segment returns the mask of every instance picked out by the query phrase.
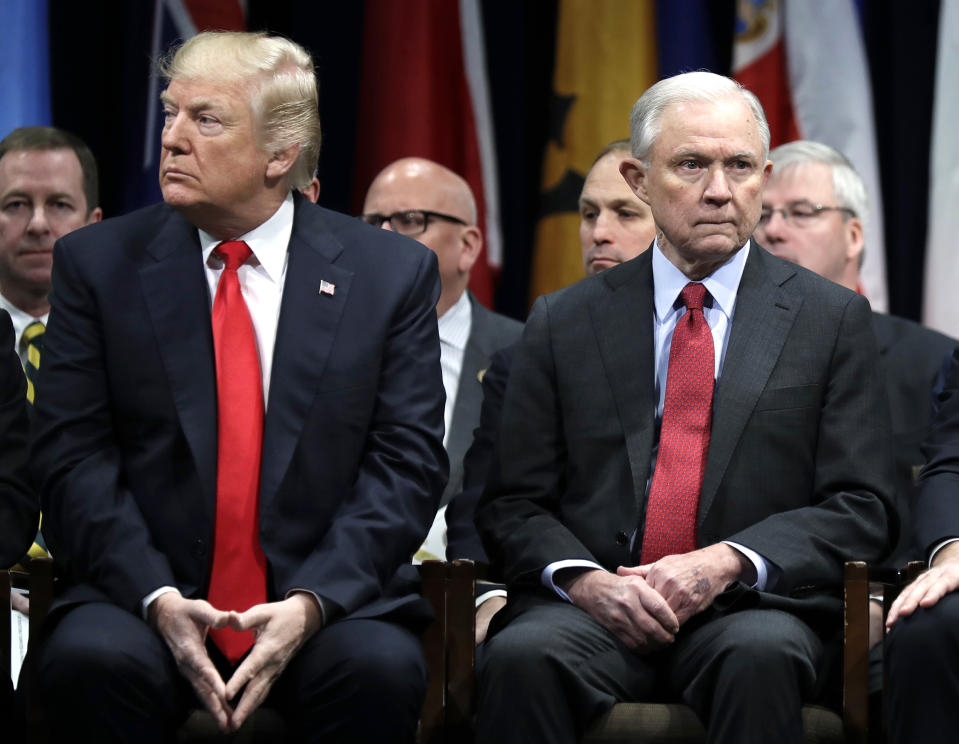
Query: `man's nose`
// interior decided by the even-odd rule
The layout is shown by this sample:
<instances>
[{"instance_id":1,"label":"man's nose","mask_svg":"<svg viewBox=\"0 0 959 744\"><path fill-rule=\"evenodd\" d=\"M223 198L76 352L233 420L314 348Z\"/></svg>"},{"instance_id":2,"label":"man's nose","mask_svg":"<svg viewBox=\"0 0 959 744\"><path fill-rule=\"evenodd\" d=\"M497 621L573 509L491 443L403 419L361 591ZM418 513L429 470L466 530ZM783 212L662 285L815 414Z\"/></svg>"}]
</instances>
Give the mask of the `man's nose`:
<instances>
[{"instance_id":1,"label":"man's nose","mask_svg":"<svg viewBox=\"0 0 959 744\"><path fill-rule=\"evenodd\" d=\"M187 140L184 134L183 127L185 123L181 114L170 115L165 121L161 136L161 144L164 149L181 151L185 149Z\"/></svg>"},{"instance_id":2,"label":"man's nose","mask_svg":"<svg viewBox=\"0 0 959 744\"><path fill-rule=\"evenodd\" d=\"M720 167L713 167L708 173L708 178L704 195L705 198L711 201L725 202L731 200L731 194L725 171Z\"/></svg>"},{"instance_id":3,"label":"man's nose","mask_svg":"<svg viewBox=\"0 0 959 744\"><path fill-rule=\"evenodd\" d=\"M28 232L35 234L43 234L49 232L50 228L46 211L43 205L38 205L33 208L27 227Z\"/></svg>"},{"instance_id":4,"label":"man's nose","mask_svg":"<svg viewBox=\"0 0 959 744\"><path fill-rule=\"evenodd\" d=\"M612 234L612 217L604 212L600 212L593 225L592 234L593 243L598 244L610 242Z\"/></svg>"},{"instance_id":5,"label":"man's nose","mask_svg":"<svg viewBox=\"0 0 959 744\"><path fill-rule=\"evenodd\" d=\"M787 224L781 209L771 210L769 218L758 225L756 231L757 237L761 243L770 244L781 241L785 239L784 233L787 228Z\"/></svg>"}]
</instances>

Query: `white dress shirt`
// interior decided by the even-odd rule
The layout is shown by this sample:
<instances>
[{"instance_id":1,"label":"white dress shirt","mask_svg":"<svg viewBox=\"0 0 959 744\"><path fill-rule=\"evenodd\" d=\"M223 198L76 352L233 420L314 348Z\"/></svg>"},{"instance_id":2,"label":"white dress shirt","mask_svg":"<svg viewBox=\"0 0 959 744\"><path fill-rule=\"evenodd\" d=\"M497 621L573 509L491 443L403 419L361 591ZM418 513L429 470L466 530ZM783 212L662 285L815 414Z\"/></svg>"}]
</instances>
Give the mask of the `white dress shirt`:
<instances>
[{"instance_id":1,"label":"white dress shirt","mask_svg":"<svg viewBox=\"0 0 959 744\"><path fill-rule=\"evenodd\" d=\"M460 297L438 320L438 332L440 341L442 378L446 397L444 412L445 429L443 440L444 449L448 442L466 347L470 336L472 321L472 306L467 292L464 291ZM428 533L414 559L414 564L426 559L445 560L447 541L447 524L445 518L446 505L438 509Z\"/></svg>"},{"instance_id":2,"label":"white dress shirt","mask_svg":"<svg viewBox=\"0 0 959 744\"><path fill-rule=\"evenodd\" d=\"M10 303L1 293L0 295L0 307L8 312L11 318L15 339L14 344L21 361L22 366L26 366L27 356L27 350L26 345L21 343L23 332L28 326L37 321L42 322L46 327L50 313L37 317L33 316Z\"/></svg>"},{"instance_id":3,"label":"white dress shirt","mask_svg":"<svg viewBox=\"0 0 959 744\"><path fill-rule=\"evenodd\" d=\"M668 260L659 248L657 238L652 248L652 263L654 294L654 363L657 404L656 419L661 422L664 406L669 353L673 332L678 321L687 311L680 298L681 290L691 281L677 267ZM714 344L715 378L719 379L722 370L740 282L750 248L750 242L702 281L711 298L704 307L703 312L712 333ZM567 568L603 568L594 562L575 559L554 562L544 569L541 576L542 583L568 601L570 597L553 581L556 571ZM754 588L765 589L769 580L770 566L758 553L736 543L723 541L745 555L754 565L758 576ZM630 541L631 548L637 536L635 529Z\"/></svg>"},{"instance_id":4,"label":"white dress shirt","mask_svg":"<svg viewBox=\"0 0 959 744\"><path fill-rule=\"evenodd\" d=\"M442 376L446 399L444 411L444 419L445 427L443 443L445 448L448 441L463 362L464 355L471 329L472 309L468 294L465 290L458 300L438 320L438 331L440 342Z\"/></svg>"}]
</instances>

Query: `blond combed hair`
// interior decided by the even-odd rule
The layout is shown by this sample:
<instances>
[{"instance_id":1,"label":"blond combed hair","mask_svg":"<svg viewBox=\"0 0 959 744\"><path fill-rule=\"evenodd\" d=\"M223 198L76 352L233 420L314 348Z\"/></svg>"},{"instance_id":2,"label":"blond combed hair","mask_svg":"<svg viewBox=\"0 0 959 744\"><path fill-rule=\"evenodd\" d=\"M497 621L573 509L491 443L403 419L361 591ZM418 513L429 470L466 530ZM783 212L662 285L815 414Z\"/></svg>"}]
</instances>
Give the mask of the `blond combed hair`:
<instances>
[{"instance_id":1,"label":"blond combed hair","mask_svg":"<svg viewBox=\"0 0 959 744\"><path fill-rule=\"evenodd\" d=\"M168 82L176 79L232 82L237 81L249 84L251 91L251 106L261 146L268 153L278 153L296 144L300 149L297 159L290 172L291 188L301 189L309 185L317 168L321 141L321 129L318 108L318 87L312 58L304 48L289 39L260 32L202 32L170 50L159 63L160 73Z\"/></svg>"}]
</instances>

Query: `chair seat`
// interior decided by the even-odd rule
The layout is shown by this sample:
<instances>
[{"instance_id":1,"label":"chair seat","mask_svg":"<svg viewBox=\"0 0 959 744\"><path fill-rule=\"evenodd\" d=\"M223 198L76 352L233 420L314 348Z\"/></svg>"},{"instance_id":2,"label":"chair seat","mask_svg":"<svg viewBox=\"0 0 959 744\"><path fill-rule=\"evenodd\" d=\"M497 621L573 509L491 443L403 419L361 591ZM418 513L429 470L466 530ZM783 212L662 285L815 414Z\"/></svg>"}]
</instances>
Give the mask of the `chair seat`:
<instances>
[{"instance_id":1,"label":"chair seat","mask_svg":"<svg viewBox=\"0 0 959 744\"><path fill-rule=\"evenodd\" d=\"M639 740L646 744L703 744L706 740L706 731L696 714L685 704L647 703L617 703L591 727L584 738L584 744L631 744ZM840 744L845 741L842 719L836 712L822 706L805 705L802 712L806 744Z\"/></svg>"}]
</instances>

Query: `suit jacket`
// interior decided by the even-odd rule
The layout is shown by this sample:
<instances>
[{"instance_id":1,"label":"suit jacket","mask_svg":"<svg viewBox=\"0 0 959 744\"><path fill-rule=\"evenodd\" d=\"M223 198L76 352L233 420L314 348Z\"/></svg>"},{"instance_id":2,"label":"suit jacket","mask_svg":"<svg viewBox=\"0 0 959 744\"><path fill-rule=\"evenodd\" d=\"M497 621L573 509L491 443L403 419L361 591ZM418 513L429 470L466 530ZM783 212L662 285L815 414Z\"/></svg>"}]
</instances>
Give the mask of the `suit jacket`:
<instances>
[{"instance_id":1,"label":"suit jacket","mask_svg":"<svg viewBox=\"0 0 959 744\"><path fill-rule=\"evenodd\" d=\"M837 628L844 560L874 560L888 552L890 521L894 523L889 421L866 300L799 267L774 257L753 242L739 287L723 368L714 394L711 438L698 510L698 545L704 546L728 539L759 552L775 569L767 592L756 592L739 585L722 600L728 606L776 607L801 614L817 628ZM653 351L653 276L650 250L632 261L536 301L512 367L490 482L480 504L476 521L490 556L511 587L503 622L532 602L559 599L540 585L541 570L562 558L594 561L609 570L637 563L630 551L630 534L643 531L647 487L657 435Z\"/></svg>"},{"instance_id":2,"label":"suit jacket","mask_svg":"<svg viewBox=\"0 0 959 744\"><path fill-rule=\"evenodd\" d=\"M499 350L493 355L482 381L483 398L478 426L473 434L473 440L464 458L463 467L463 490L449 504L446 511L447 533L447 559L467 559L487 564L489 559L475 525L476 508L486 484L494 449L497 441L505 391L513 358L517 347L515 343Z\"/></svg>"},{"instance_id":3,"label":"suit jacket","mask_svg":"<svg viewBox=\"0 0 959 744\"><path fill-rule=\"evenodd\" d=\"M14 331L9 314L4 310L0 310L0 436L2 440L0 444L0 567L8 567L25 555L35 536L39 519L39 503L29 483L27 465L29 427L26 397L26 382L15 347Z\"/></svg>"},{"instance_id":4,"label":"suit jacket","mask_svg":"<svg viewBox=\"0 0 959 744\"><path fill-rule=\"evenodd\" d=\"M912 506L916 496L915 478L924 461L920 446L929 432L932 416L932 390L944 362L956 347L959 341L909 320L873 312L873 326L879 347L881 367L885 376L890 408L895 464L897 507L903 528L899 544L888 562L897 567L909 560L920 560L925 557L913 545L910 531Z\"/></svg>"},{"instance_id":5,"label":"suit jacket","mask_svg":"<svg viewBox=\"0 0 959 744\"><path fill-rule=\"evenodd\" d=\"M463 459L473 439L473 433L480 420L480 414L483 398L481 374L485 374L491 358L496 351L517 341L522 333L522 324L512 319L488 310L470 294L469 298L472 310L472 318L469 338L465 351L446 449L450 463L450 476L440 504L445 505L463 489Z\"/></svg>"},{"instance_id":6,"label":"suit jacket","mask_svg":"<svg viewBox=\"0 0 959 744\"><path fill-rule=\"evenodd\" d=\"M214 525L217 446L217 407L210 299L196 228L162 203L70 234L55 244L52 310L45 343L34 457L50 549L67 573L66 601L105 597L137 613L144 596L164 585L176 586L188 597L206 596ZM314 592L345 613L381 614L416 600L411 595L380 601L383 586L401 563L408 561L426 532L448 473L442 439L444 402L435 311L439 285L435 256L418 244L313 205L297 196L265 418L259 505L260 541L268 562L267 598L274 601L296 587ZM334 293L318 292L321 280L334 284Z\"/></svg>"},{"instance_id":7,"label":"suit jacket","mask_svg":"<svg viewBox=\"0 0 959 744\"><path fill-rule=\"evenodd\" d=\"M913 514L913 534L914 544L922 559L928 558L928 552L944 539L959 538L959 348L953 354L950 367L945 379L944 387L938 398L939 407L932 424L930 433L921 450L927 459L919 480L917 497Z\"/></svg>"}]
</instances>

